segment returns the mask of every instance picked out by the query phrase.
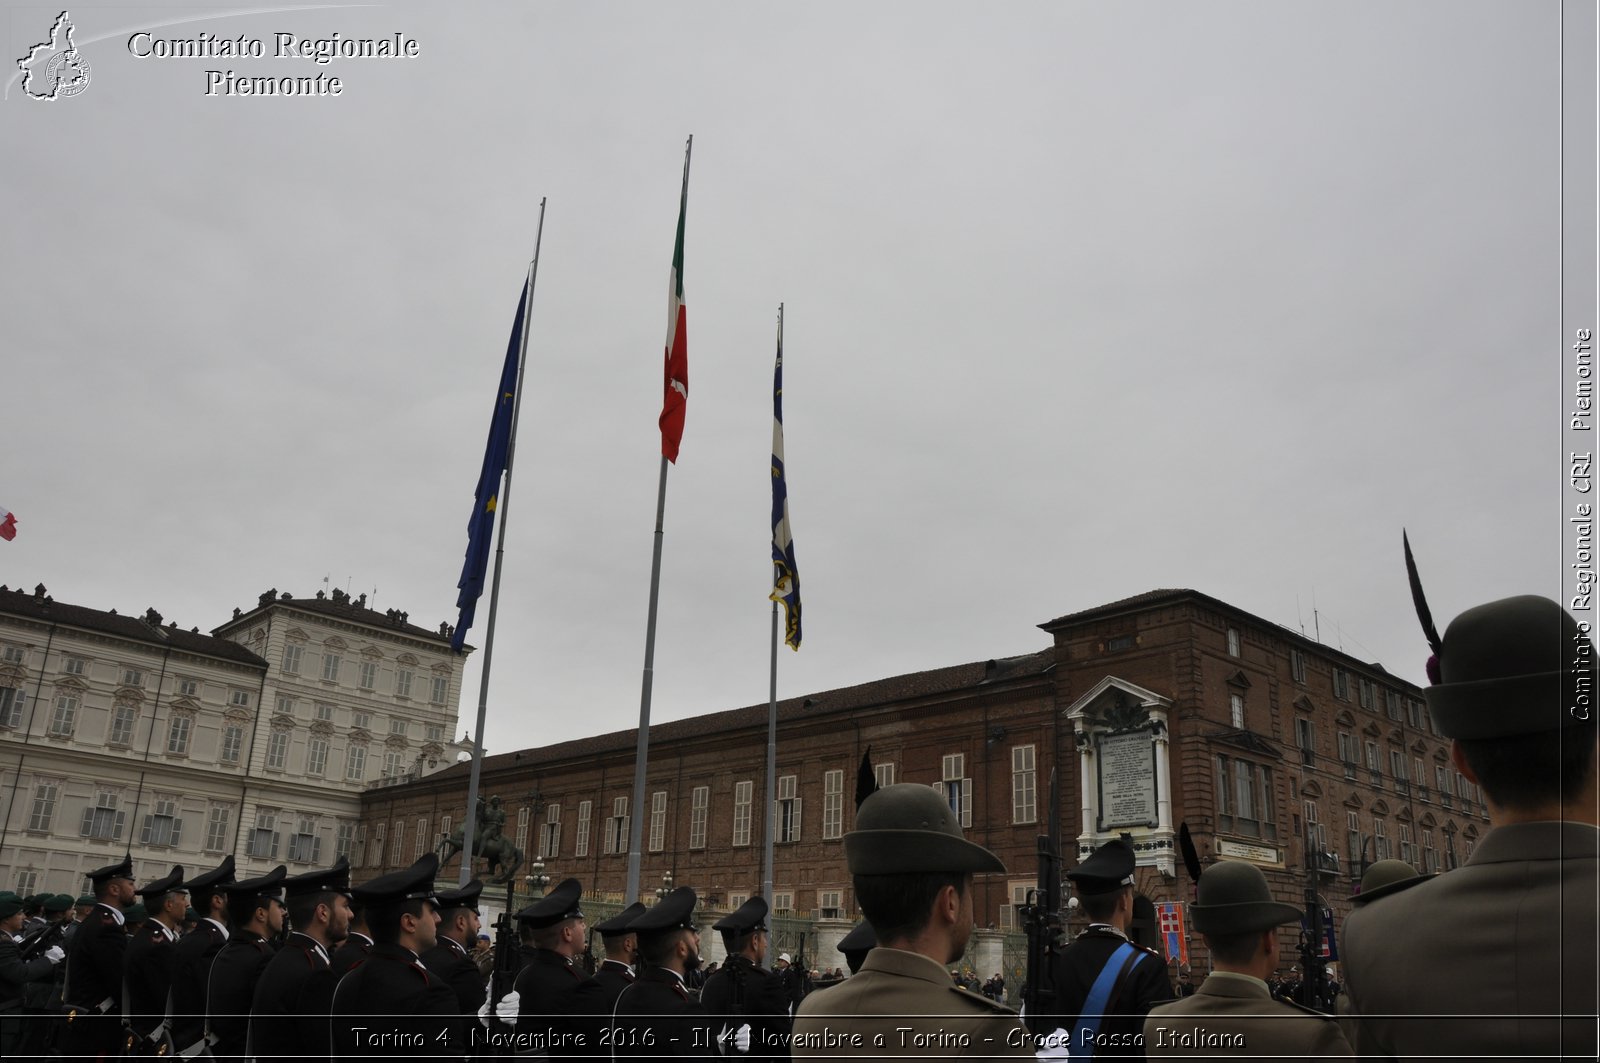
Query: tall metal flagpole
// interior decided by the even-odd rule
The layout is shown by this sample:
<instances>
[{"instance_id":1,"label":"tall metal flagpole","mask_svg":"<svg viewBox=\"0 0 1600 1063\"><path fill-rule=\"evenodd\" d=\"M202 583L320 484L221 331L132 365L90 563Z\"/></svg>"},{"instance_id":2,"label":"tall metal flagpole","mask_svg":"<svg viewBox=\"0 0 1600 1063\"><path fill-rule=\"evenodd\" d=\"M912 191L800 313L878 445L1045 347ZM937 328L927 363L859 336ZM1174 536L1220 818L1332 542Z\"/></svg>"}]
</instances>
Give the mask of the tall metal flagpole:
<instances>
[{"instance_id":1,"label":"tall metal flagpole","mask_svg":"<svg viewBox=\"0 0 1600 1063\"><path fill-rule=\"evenodd\" d=\"M776 695L779 634L779 603L775 598L772 603L769 687L769 713L765 773L765 798L766 820L764 831L762 895L770 912L773 901L774 866L776 739L777 731L777 700ZM781 360L783 331L783 304L780 303L778 315L777 348Z\"/></svg>"},{"instance_id":2,"label":"tall metal flagpole","mask_svg":"<svg viewBox=\"0 0 1600 1063\"><path fill-rule=\"evenodd\" d=\"M499 525L482 664L473 754L463 831L461 862L458 884L464 888L472 877L474 832L484 744L483 740L505 540L507 532L517 429L520 417L529 329L542 235L546 199L542 196L535 251L528 273L512 419L504 480L495 505Z\"/></svg>"},{"instance_id":3,"label":"tall metal flagpole","mask_svg":"<svg viewBox=\"0 0 1600 1063\"><path fill-rule=\"evenodd\" d=\"M634 780L631 802L628 867L624 903L632 903L639 898L644 795L649 741L650 710L653 684L653 665L664 521L668 460L664 453L660 465L647 619L647 628ZM686 206L692 144L690 136L686 149L681 198L681 212Z\"/></svg>"}]
</instances>

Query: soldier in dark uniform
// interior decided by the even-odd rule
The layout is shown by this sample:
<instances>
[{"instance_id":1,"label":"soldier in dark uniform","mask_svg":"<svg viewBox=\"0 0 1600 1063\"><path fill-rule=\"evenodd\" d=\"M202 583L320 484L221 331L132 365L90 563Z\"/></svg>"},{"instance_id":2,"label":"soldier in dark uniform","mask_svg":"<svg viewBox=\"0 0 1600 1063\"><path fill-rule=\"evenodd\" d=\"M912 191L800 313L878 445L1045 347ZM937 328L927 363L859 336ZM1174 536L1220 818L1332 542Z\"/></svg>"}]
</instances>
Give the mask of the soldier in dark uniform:
<instances>
[{"instance_id":1,"label":"soldier in dark uniform","mask_svg":"<svg viewBox=\"0 0 1600 1063\"><path fill-rule=\"evenodd\" d=\"M852 975L859 971L868 953L878 944L870 922L863 920L854 927L839 942L837 948L846 958L847 967Z\"/></svg>"},{"instance_id":2,"label":"soldier in dark uniform","mask_svg":"<svg viewBox=\"0 0 1600 1063\"><path fill-rule=\"evenodd\" d=\"M637 960L638 950L637 934L630 929L630 923L647 909L642 903L635 902L616 916L597 925L594 929L600 934L605 957L593 975L575 990L571 1005L573 1029L578 1039L573 1046L583 1055L610 1058L610 1045L602 1045L604 1039L603 1029L608 1027L616 1000L624 988L636 980L633 965Z\"/></svg>"},{"instance_id":3,"label":"soldier in dark uniform","mask_svg":"<svg viewBox=\"0 0 1600 1063\"><path fill-rule=\"evenodd\" d=\"M283 928L284 911L282 892L287 869L281 864L265 876L232 884L226 887L231 934L211 967L206 1009L208 1028L213 1037L212 1054L220 1060L238 1063L248 1054L249 1017L257 982L276 951L273 943Z\"/></svg>"},{"instance_id":4,"label":"soldier in dark uniform","mask_svg":"<svg viewBox=\"0 0 1600 1063\"><path fill-rule=\"evenodd\" d=\"M138 936L149 919L149 912L144 904L137 901L124 910L124 931L130 940Z\"/></svg>"},{"instance_id":5,"label":"soldier in dark uniform","mask_svg":"<svg viewBox=\"0 0 1600 1063\"><path fill-rule=\"evenodd\" d=\"M42 1058L61 1024L65 966L64 962L58 962L48 971L39 973L27 981L23 989L23 1009L26 1021L17 1054L18 1058ZM65 931L72 918L73 897L64 894L48 895L42 904L48 926L40 933L52 936L53 944L45 949L58 949L63 960L67 944Z\"/></svg>"},{"instance_id":6,"label":"soldier in dark uniform","mask_svg":"<svg viewBox=\"0 0 1600 1063\"><path fill-rule=\"evenodd\" d=\"M173 968L169 1028L175 1057L181 1060L193 1058L209 1045L205 1024L205 1005L212 964L228 938L226 885L235 882L235 864L233 856L229 854L219 866L189 880L190 904L202 915L195 929L181 938L177 944L177 958Z\"/></svg>"},{"instance_id":7,"label":"soldier in dark uniform","mask_svg":"<svg viewBox=\"0 0 1600 1063\"><path fill-rule=\"evenodd\" d=\"M182 882L184 869L180 865L162 878L148 884L137 891L152 914L141 931L131 937L124 957L123 978L127 1005L128 1055L154 1055L171 1049L167 1039L166 1013L173 972L177 957L178 928L188 903L188 893Z\"/></svg>"},{"instance_id":8,"label":"soldier in dark uniform","mask_svg":"<svg viewBox=\"0 0 1600 1063\"><path fill-rule=\"evenodd\" d=\"M1060 1014L1058 1025L1070 1034L1072 1050L1097 1057L1143 1057L1142 1034L1144 1019L1152 1006L1177 999L1167 975L1165 960L1157 953L1136 944L1127 936L1134 916L1133 873L1137 862L1132 847L1117 838L1101 847L1065 876L1074 883L1091 924L1057 955L1053 974Z\"/></svg>"},{"instance_id":9,"label":"soldier in dark uniform","mask_svg":"<svg viewBox=\"0 0 1600 1063\"><path fill-rule=\"evenodd\" d=\"M586 946L587 926L580 905L582 890L579 881L570 877L557 885L545 897L516 913L525 945L526 962L513 987L519 998L518 1034L525 1037L545 1035L550 1042L543 1046L554 1058L573 1055L570 1018L574 993L586 978L575 962Z\"/></svg>"},{"instance_id":10,"label":"soldier in dark uniform","mask_svg":"<svg viewBox=\"0 0 1600 1063\"><path fill-rule=\"evenodd\" d=\"M615 1058L712 1058L716 1053L708 1015L687 989L686 974L700 965L698 928L692 919L697 898L693 888L681 886L632 921L629 928L639 936L640 968L636 978L617 998L609 1040Z\"/></svg>"},{"instance_id":11,"label":"soldier in dark uniform","mask_svg":"<svg viewBox=\"0 0 1600 1063\"><path fill-rule=\"evenodd\" d=\"M25 986L31 981L45 977L64 959L64 951L57 945L50 946L41 954L28 961L22 960L19 945L12 934L22 926L24 916L21 899L13 893L0 894L0 1057L18 1058L24 1035L23 1000Z\"/></svg>"},{"instance_id":12,"label":"soldier in dark uniform","mask_svg":"<svg viewBox=\"0 0 1600 1063\"><path fill-rule=\"evenodd\" d=\"M462 1043L475 1043L474 1033L479 1013L488 998L486 984L469 950L476 939L481 924L478 903L484 883L475 879L460 889L436 892L436 898L440 919L436 944L420 956L430 973L444 980L456 995L460 1014L463 1018L461 1034Z\"/></svg>"},{"instance_id":13,"label":"soldier in dark uniform","mask_svg":"<svg viewBox=\"0 0 1600 1063\"><path fill-rule=\"evenodd\" d=\"M845 854L858 901L878 939L856 975L806 996L796 1013L791 1056L925 1057L966 1051L983 1056L1033 1057L1015 1011L951 984L948 970L965 955L974 927L974 874L1006 871L996 855L966 839L944 795L922 784L894 784L874 791L858 807L855 830L844 836ZM844 1036L861 1039L855 1046L822 1040ZM940 1038L931 1047L917 1038ZM949 1047L965 1039L970 1049Z\"/></svg>"},{"instance_id":14,"label":"soldier in dark uniform","mask_svg":"<svg viewBox=\"0 0 1600 1063\"><path fill-rule=\"evenodd\" d=\"M699 998L722 1045L750 1058L760 1060L788 1059L787 1038L792 1025L790 1002L778 977L766 968L768 933L765 922L769 907L763 897L756 895L713 926L722 936L727 955L725 964L707 978Z\"/></svg>"},{"instance_id":15,"label":"soldier in dark uniform","mask_svg":"<svg viewBox=\"0 0 1600 1063\"><path fill-rule=\"evenodd\" d=\"M451 988L421 962L420 955L435 945L439 918L434 903L434 879L438 866L437 855L429 853L408 868L381 876L352 891L365 908L374 943L368 954L341 979L334 993L331 1024L332 1058L376 1062L391 1059L435 1058L459 1060L467 1050L460 1041L459 1004Z\"/></svg>"},{"instance_id":16,"label":"soldier in dark uniform","mask_svg":"<svg viewBox=\"0 0 1600 1063\"><path fill-rule=\"evenodd\" d=\"M1334 1018L1293 1003L1272 1001L1265 978L1277 964L1279 927L1300 922L1300 908L1273 900L1266 878L1252 863L1225 860L1206 869L1199 879L1196 902L1189 908L1195 929L1204 937L1215 967L1196 993L1152 1009L1143 1025L1144 1049L1149 1058L1194 1058L1197 1050L1221 1048L1227 1058L1303 1059L1349 1057L1352 1051Z\"/></svg>"},{"instance_id":17,"label":"soldier in dark uniform","mask_svg":"<svg viewBox=\"0 0 1600 1063\"><path fill-rule=\"evenodd\" d=\"M333 995L338 979L331 971L330 952L347 936L350 917L348 861L342 856L334 867L288 878L283 882L287 912L293 932L267 964L256 983L251 1006L249 1045L257 1063L280 1063L326 1052Z\"/></svg>"},{"instance_id":18,"label":"soldier in dark uniform","mask_svg":"<svg viewBox=\"0 0 1600 1063\"><path fill-rule=\"evenodd\" d=\"M349 932L346 938L331 955L331 968L336 978L341 977L367 955L374 942L367 928L365 908L359 897L353 893L350 901L351 917Z\"/></svg>"},{"instance_id":19,"label":"soldier in dark uniform","mask_svg":"<svg viewBox=\"0 0 1600 1063\"><path fill-rule=\"evenodd\" d=\"M122 967L128 940L123 928L123 909L131 904L135 895L131 858L125 858L122 862L89 872L97 903L75 934L67 953L67 978L64 992L67 1021L61 1044L63 1056L94 1058L103 1054L113 1057L121 1053Z\"/></svg>"}]
</instances>

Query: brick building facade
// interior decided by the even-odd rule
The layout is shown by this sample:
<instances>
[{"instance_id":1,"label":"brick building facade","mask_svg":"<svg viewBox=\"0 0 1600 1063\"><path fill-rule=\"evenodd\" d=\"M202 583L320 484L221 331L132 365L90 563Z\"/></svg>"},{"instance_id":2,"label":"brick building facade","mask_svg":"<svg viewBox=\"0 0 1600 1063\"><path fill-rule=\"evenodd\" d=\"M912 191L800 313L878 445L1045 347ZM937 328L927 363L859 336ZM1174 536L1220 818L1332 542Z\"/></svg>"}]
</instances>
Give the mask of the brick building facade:
<instances>
[{"instance_id":1,"label":"brick building facade","mask_svg":"<svg viewBox=\"0 0 1600 1063\"><path fill-rule=\"evenodd\" d=\"M1259 863L1280 899L1300 904L1309 880L1341 924L1364 859L1405 858L1424 870L1444 870L1464 859L1488 823L1480 796L1448 763L1448 743L1432 729L1419 689L1385 671L1193 590L1161 590L1060 617L1040 626L1054 642L1034 653L910 674L779 702L775 809L762 816L768 707L762 704L653 726L644 809L631 809L635 732L630 730L487 757L481 792L500 796L508 815L506 833L553 877L577 876L593 892L618 898L626 882L628 817L644 814L641 888L646 900L663 875L696 888L708 909L726 910L760 889L764 826L774 830L774 908L800 917L849 920L857 915L840 839L852 827L857 766L867 756L879 782L926 782L944 790L972 838L999 854L1009 873L978 877L977 922L1004 931L1034 880L1036 838L1047 820L1050 774L1056 773L1066 867L1109 838L1127 834L1139 855L1139 888L1156 901L1187 901L1191 893L1176 841L1179 824L1188 824L1203 863L1231 857ZM404 865L438 843L464 816L469 765L459 764L429 778L364 794L357 880Z\"/></svg>"}]
</instances>

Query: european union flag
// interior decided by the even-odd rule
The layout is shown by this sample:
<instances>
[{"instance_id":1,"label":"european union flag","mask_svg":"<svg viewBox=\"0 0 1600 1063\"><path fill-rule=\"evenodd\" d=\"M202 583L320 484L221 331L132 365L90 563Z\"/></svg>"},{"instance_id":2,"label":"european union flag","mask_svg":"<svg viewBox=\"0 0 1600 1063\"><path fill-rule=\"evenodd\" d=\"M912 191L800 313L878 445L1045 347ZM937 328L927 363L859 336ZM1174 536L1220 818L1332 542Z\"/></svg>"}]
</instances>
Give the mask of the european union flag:
<instances>
[{"instance_id":1,"label":"european union flag","mask_svg":"<svg viewBox=\"0 0 1600 1063\"><path fill-rule=\"evenodd\" d=\"M483 591L502 479L506 470L512 437L515 392L528 287L524 284L495 402L484 459L476 491L474 507L468 525L468 545L462 574L458 583L460 616L451 641L452 650L462 651L466 634L472 623L476 605Z\"/></svg>"},{"instance_id":2,"label":"european union flag","mask_svg":"<svg viewBox=\"0 0 1600 1063\"><path fill-rule=\"evenodd\" d=\"M780 331L776 360L773 398L774 418L772 457L772 523L773 533L772 556L775 569L774 586L769 598L782 604L786 613L785 642L793 649L798 651L801 641L801 611L799 581L787 507L787 493L784 464L782 406L782 355Z\"/></svg>"}]
</instances>

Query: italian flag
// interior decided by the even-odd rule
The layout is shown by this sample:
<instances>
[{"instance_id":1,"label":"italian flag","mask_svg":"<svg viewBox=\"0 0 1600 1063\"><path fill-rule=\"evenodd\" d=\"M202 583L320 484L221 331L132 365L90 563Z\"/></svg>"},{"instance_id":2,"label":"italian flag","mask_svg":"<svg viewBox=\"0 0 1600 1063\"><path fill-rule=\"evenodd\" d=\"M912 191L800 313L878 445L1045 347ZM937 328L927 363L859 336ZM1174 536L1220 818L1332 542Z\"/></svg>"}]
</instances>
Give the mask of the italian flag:
<instances>
[{"instance_id":1,"label":"italian flag","mask_svg":"<svg viewBox=\"0 0 1600 1063\"><path fill-rule=\"evenodd\" d=\"M16 533L16 517L10 512L0 505L0 538L9 541L14 540Z\"/></svg>"},{"instance_id":2,"label":"italian flag","mask_svg":"<svg viewBox=\"0 0 1600 1063\"><path fill-rule=\"evenodd\" d=\"M659 421L662 438L662 455L671 462L676 462L684 429L688 390L686 319L683 288L683 261L689 155L686 149L684 181L669 283L668 323L664 354L664 399ZM692 149L692 136L688 144Z\"/></svg>"}]
</instances>

